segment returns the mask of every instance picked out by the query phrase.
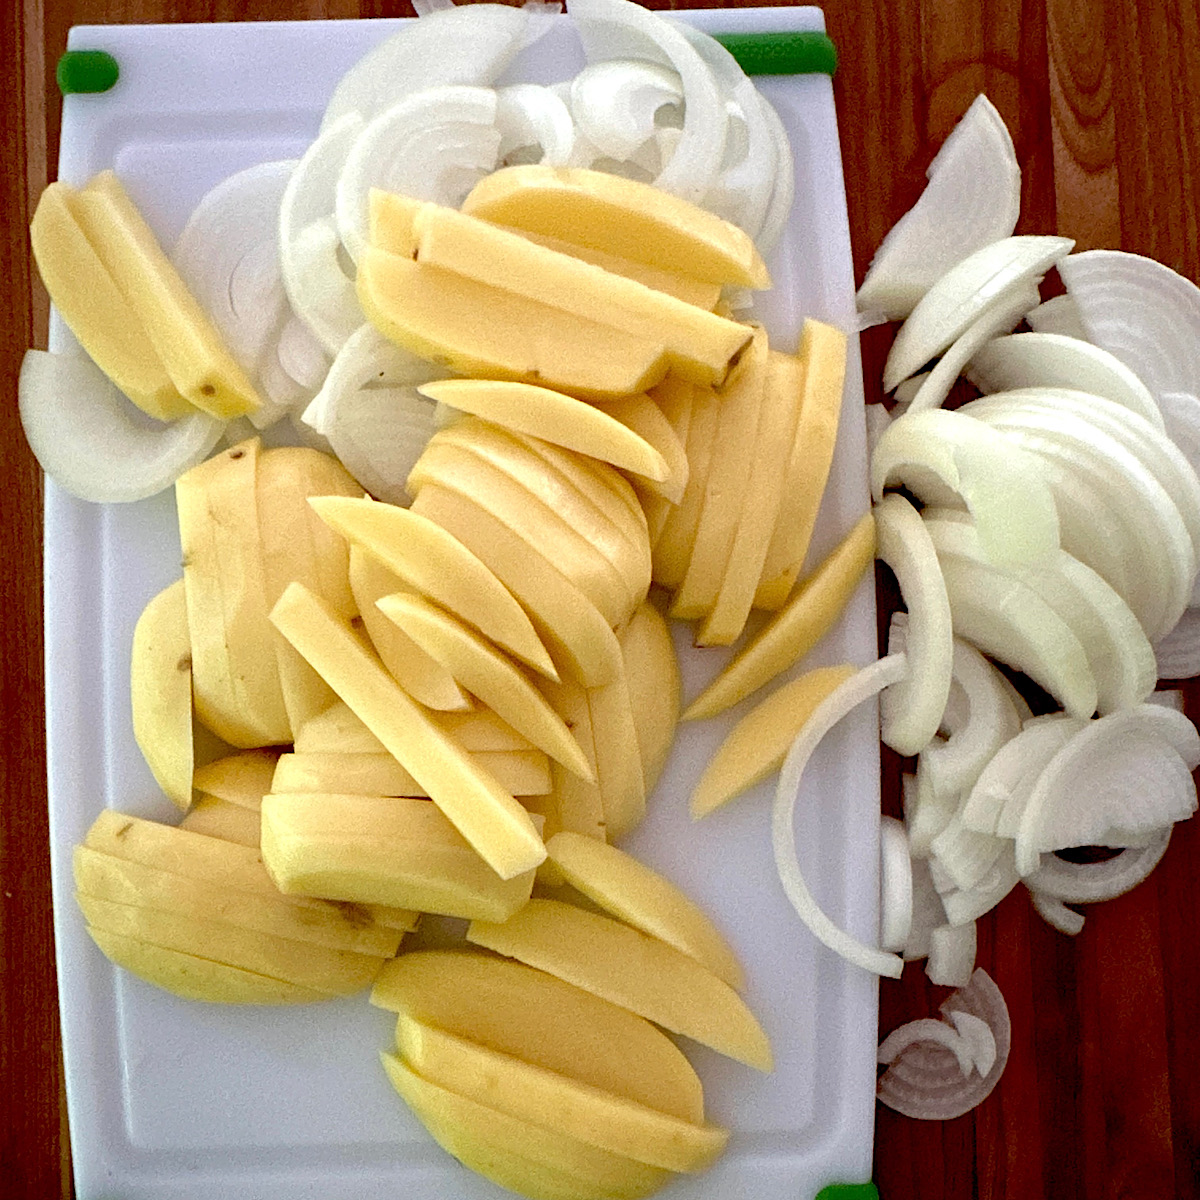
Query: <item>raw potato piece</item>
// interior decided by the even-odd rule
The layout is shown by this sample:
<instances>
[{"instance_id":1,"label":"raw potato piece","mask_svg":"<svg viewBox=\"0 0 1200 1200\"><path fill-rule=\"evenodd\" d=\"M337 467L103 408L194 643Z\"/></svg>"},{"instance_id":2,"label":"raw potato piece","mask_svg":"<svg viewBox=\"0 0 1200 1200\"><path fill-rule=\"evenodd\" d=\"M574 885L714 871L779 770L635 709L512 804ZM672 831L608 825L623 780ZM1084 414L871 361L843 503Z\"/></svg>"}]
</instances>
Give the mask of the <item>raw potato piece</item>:
<instances>
[{"instance_id":1,"label":"raw potato piece","mask_svg":"<svg viewBox=\"0 0 1200 1200\"><path fill-rule=\"evenodd\" d=\"M298 736L294 747L295 753L339 752L344 753L384 753L384 747L343 702L339 701L328 710L308 723ZM488 709L480 708L467 712L430 714L432 719L467 752L531 750L533 745Z\"/></svg>"},{"instance_id":2,"label":"raw potato piece","mask_svg":"<svg viewBox=\"0 0 1200 1200\"><path fill-rule=\"evenodd\" d=\"M345 537L362 546L373 557L402 580L405 587L423 593L536 670L553 675L552 663L520 605L489 569L465 547L437 524L406 509L362 498L348 499L316 499L310 502L322 520Z\"/></svg>"},{"instance_id":3,"label":"raw potato piece","mask_svg":"<svg viewBox=\"0 0 1200 1200\"><path fill-rule=\"evenodd\" d=\"M503 924L473 922L467 932L468 940L545 971L626 1008L664 1027L765 1072L772 1069L771 1051L765 1033L737 993L705 967L670 946L616 920L562 902L535 898Z\"/></svg>"},{"instance_id":4,"label":"raw potato piece","mask_svg":"<svg viewBox=\"0 0 1200 1200\"><path fill-rule=\"evenodd\" d=\"M219 759L196 769L191 783L195 790L257 812L260 808L262 797L270 791L279 756L278 752L262 749L252 749Z\"/></svg>"},{"instance_id":5,"label":"raw potato piece","mask_svg":"<svg viewBox=\"0 0 1200 1200\"><path fill-rule=\"evenodd\" d=\"M850 664L833 667L817 668L782 686L746 714L730 732L707 766L691 797L690 810L694 819L706 815L751 787L781 767L789 747L817 706L837 687L855 672Z\"/></svg>"},{"instance_id":6,"label":"raw potato piece","mask_svg":"<svg viewBox=\"0 0 1200 1200\"><path fill-rule=\"evenodd\" d=\"M543 800L546 819L544 836L548 837L564 829L604 841L607 835L603 798L599 784L583 779L552 763L553 792ZM539 687L553 708L567 725L592 766L594 779L598 777L595 740L586 689L570 679L556 683L540 680ZM539 877L550 885L560 885L564 881L548 859L539 869Z\"/></svg>"},{"instance_id":7,"label":"raw potato piece","mask_svg":"<svg viewBox=\"0 0 1200 1200\"><path fill-rule=\"evenodd\" d=\"M804 392L778 521L767 555L755 600L755 607L777 610L784 604L802 567L825 488L837 438L846 370L847 340L845 333L831 326L809 319L803 325L797 356L804 361Z\"/></svg>"},{"instance_id":8,"label":"raw potato piece","mask_svg":"<svg viewBox=\"0 0 1200 1200\"><path fill-rule=\"evenodd\" d=\"M766 331L759 328L731 375L726 386L718 392L719 412L714 441L714 452L706 478L702 505L686 573L673 599L669 615L690 621L705 616L716 602L746 500L748 480L752 478L759 423L766 389L768 354Z\"/></svg>"},{"instance_id":9,"label":"raw potato piece","mask_svg":"<svg viewBox=\"0 0 1200 1200\"><path fill-rule=\"evenodd\" d=\"M468 214L434 204L424 204L414 219L417 264L432 266L504 292L514 293L585 319L594 319L624 334L646 338L664 346L672 373L701 384L721 384L731 363L750 338L747 327L570 256L564 255Z\"/></svg>"},{"instance_id":10,"label":"raw potato piece","mask_svg":"<svg viewBox=\"0 0 1200 1200\"><path fill-rule=\"evenodd\" d=\"M663 346L540 303L369 247L358 261L357 292L365 315L384 336L418 355L469 377L495 378L537 383L596 398L624 395L651 387L666 374L667 362Z\"/></svg>"},{"instance_id":11,"label":"raw potato piece","mask_svg":"<svg viewBox=\"0 0 1200 1200\"><path fill-rule=\"evenodd\" d=\"M57 310L89 356L125 395L145 413L160 420L171 420L197 411L178 393L143 325L81 229L72 208L73 190L59 181L46 186L38 202L30 228L32 251L41 277Z\"/></svg>"},{"instance_id":12,"label":"raw potato piece","mask_svg":"<svg viewBox=\"0 0 1200 1200\"><path fill-rule=\"evenodd\" d=\"M685 445L662 407L646 393L640 393L605 404L604 411L652 447L663 461L665 474L658 478L632 467L625 469L637 476L636 483L650 493L677 505L682 500L688 477L689 469ZM687 383L672 376L673 387L688 388ZM666 386L666 380L659 388Z\"/></svg>"},{"instance_id":13,"label":"raw potato piece","mask_svg":"<svg viewBox=\"0 0 1200 1200\"><path fill-rule=\"evenodd\" d=\"M726 667L683 712L684 721L714 716L733 706L802 658L836 622L876 554L875 520L868 511L773 619L737 653Z\"/></svg>"},{"instance_id":14,"label":"raw potato piece","mask_svg":"<svg viewBox=\"0 0 1200 1200\"><path fill-rule=\"evenodd\" d=\"M442 665L466 688L540 749L584 779L592 778L591 767L569 730L522 671L488 641L443 610L420 597L400 593L377 601L381 611Z\"/></svg>"},{"instance_id":15,"label":"raw potato piece","mask_svg":"<svg viewBox=\"0 0 1200 1200\"><path fill-rule=\"evenodd\" d=\"M661 492L644 480L634 480L638 497L645 514L652 556L670 516L685 497L692 472L688 451L688 441L696 386L669 376L646 396L658 409L672 433L673 441L664 440L657 445L672 465L672 479L682 477L678 496Z\"/></svg>"},{"instance_id":16,"label":"raw potato piece","mask_svg":"<svg viewBox=\"0 0 1200 1200\"><path fill-rule=\"evenodd\" d=\"M451 379L422 385L417 390L431 400L522 433L529 434L660 482L668 478L669 468L661 453L638 433L611 415L611 405L604 410L575 398L535 385L500 381Z\"/></svg>"},{"instance_id":17,"label":"raw potato piece","mask_svg":"<svg viewBox=\"0 0 1200 1200\"><path fill-rule=\"evenodd\" d=\"M182 810L191 804L193 760L191 648L188 629L184 582L181 578L148 602L135 627L131 656L131 704L134 737L151 771L166 795Z\"/></svg>"},{"instance_id":18,"label":"raw potato piece","mask_svg":"<svg viewBox=\"0 0 1200 1200\"><path fill-rule=\"evenodd\" d=\"M377 606L378 599L403 589L403 581L374 558L360 545L350 544L349 579L354 593L363 627L380 658L392 676L413 699L431 709L441 711L462 711L471 707L472 700L458 685L448 671L427 654L381 613Z\"/></svg>"},{"instance_id":19,"label":"raw potato piece","mask_svg":"<svg viewBox=\"0 0 1200 1200\"><path fill-rule=\"evenodd\" d=\"M72 197L71 207L83 231L118 288L137 315L175 387L195 408L227 420L255 411L262 403L252 384L229 351L205 312L190 292L112 170L103 171Z\"/></svg>"},{"instance_id":20,"label":"raw potato piece","mask_svg":"<svg viewBox=\"0 0 1200 1200\"><path fill-rule=\"evenodd\" d=\"M394 682L377 657L360 643L354 632L300 584L291 585L272 611L271 620L399 761L417 779L460 832L504 880L534 869L545 857L544 846L532 820L519 803L448 738Z\"/></svg>"},{"instance_id":21,"label":"raw potato piece","mask_svg":"<svg viewBox=\"0 0 1200 1200\"><path fill-rule=\"evenodd\" d=\"M260 442L253 437L189 470L175 483L192 654L193 695L196 713L201 722L229 744L245 748L290 742L292 734L280 684L273 634L269 621L265 574L262 564L255 488Z\"/></svg>"},{"instance_id":22,"label":"raw potato piece","mask_svg":"<svg viewBox=\"0 0 1200 1200\"><path fill-rule=\"evenodd\" d=\"M734 954L711 920L687 896L665 878L618 848L568 832L561 832L546 841L548 856L571 886L618 919L662 941L702 963L736 991L744 987L744 974Z\"/></svg>"},{"instance_id":23,"label":"raw potato piece","mask_svg":"<svg viewBox=\"0 0 1200 1200\"><path fill-rule=\"evenodd\" d=\"M617 676L607 684L587 690L586 695L595 749L597 778L602 799L608 840L619 838L632 831L644 819L646 811L646 791L637 730L638 724L622 660Z\"/></svg>"},{"instance_id":24,"label":"raw potato piece","mask_svg":"<svg viewBox=\"0 0 1200 1200\"><path fill-rule=\"evenodd\" d=\"M261 823L259 810L249 808L214 796L201 794L197 797L192 806L180 822L178 828L211 837L222 839L258 849L261 838Z\"/></svg>"},{"instance_id":25,"label":"raw potato piece","mask_svg":"<svg viewBox=\"0 0 1200 1200\"><path fill-rule=\"evenodd\" d=\"M487 1047L695 1124L705 1119L702 1084L685 1056L670 1039L643 1018L543 972L512 961L468 949L464 951L416 951L392 960L381 972L371 994L371 1002L381 1008L404 1013Z\"/></svg>"},{"instance_id":26,"label":"raw potato piece","mask_svg":"<svg viewBox=\"0 0 1200 1200\"><path fill-rule=\"evenodd\" d=\"M646 600L639 608L619 635L643 773L645 795L650 796L662 772L673 744L681 709L681 678L673 641L665 619L650 602Z\"/></svg>"},{"instance_id":27,"label":"raw potato piece","mask_svg":"<svg viewBox=\"0 0 1200 1200\"><path fill-rule=\"evenodd\" d=\"M556 1130L544 1128L479 1103L421 1077L394 1054L385 1052L380 1058L392 1084L441 1147L471 1169L495 1183L532 1200L636 1200L660 1189L670 1177L669 1173L599 1149Z\"/></svg>"},{"instance_id":28,"label":"raw potato piece","mask_svg":"<svg viewBox=\"0 0 1200 1200\"><path fill-rule=\"evenodd\" d=\"M640 182L581 168L555 168L532 165L512 167L494 172L480 181L463 202L463 211L497 223L556 237L712 282L754 288L770 287L769 274L751 239L741 229L688 202Z\"/></svg>"},{"instance_id":29,"label":"raw potato piece","mask_svg":"<svg viewBox=\"0 0 1200 1200\"><path fill-rule=\"evenodd\" d=\"M597 686L614 678L619 668L620 650L615 633L596 606L560 571L539 556L530 555L524 542L497 518L466 496L441 486L425 485L416 496L411 507L436 521L466 544L495 572L524 606L551 655L560 674L588 686Z\"/></svg>"},{"instance_id":30,"label":"raw potato piece","mask_svg":"<svg viewBox=\"0 0 1200 1200\"><path fill-rule=\"evenodd\" d=\"M264 798L262 832L263 860L281 892L373 905L386 905L468 919L504 920L528 901L535 873L533 869L503 881L427 799L329 794L274 794Z\"/></svg>"},{"instance_id":31,"label":"raw potato piece","mask_svg":"<svg viewBox=\"0 0 1200 1200\"><path fill-rule=\"evenodd\" d=\"M548 1127L615 1154L669 1170L700 1171L711 1165L725 1147L729 1134L718 1127L687 1122L471 1042L400 1013L396 1039L401 1058L421 1076L487 1106L542 1127Z\"/></svg>"}]
</instances>

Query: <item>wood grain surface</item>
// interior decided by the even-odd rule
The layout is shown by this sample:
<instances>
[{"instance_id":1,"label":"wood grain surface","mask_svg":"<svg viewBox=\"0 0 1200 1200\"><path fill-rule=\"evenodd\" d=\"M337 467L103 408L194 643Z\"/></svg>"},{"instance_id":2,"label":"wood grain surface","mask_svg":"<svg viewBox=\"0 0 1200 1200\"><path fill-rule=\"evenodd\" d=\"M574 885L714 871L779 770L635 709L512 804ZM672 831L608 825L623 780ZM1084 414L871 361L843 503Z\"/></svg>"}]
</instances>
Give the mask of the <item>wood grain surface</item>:
<instances>
[{"instance_id":1,"label":"wood grain surface","mask_svg":"<svg viewBox=\"0 0 1200 1200\"><path fill-rule=\"evenodd\" d=\"M1083 247L1117 247L1152 255L1194 279L1200 278L1200 0L828 0L825 19L842 55L835 79L856 271L859 280L884 232L921 192L925 168L946 133L980 90L988 92L1012 130L1024 177L1020 232L1069 234ZM878 1109L874 1176L885 1200L1186 1200L1200 1196L1200 896L1200 821L1178 827L1165 859L1148 882L1122 899L1090 908L1082 935L1069 940L1043 924L1018 892L980 922L979 958L1005 993L1013 1021L1013 1053L997 1092L974 1113L947 1123L921 1123ZM33 202L54 171L60 110L52 73L70 25L84 23L241 20L406 15L407 5L303 0L16 0L0 17L12 73L0 99L3 147L0 312L4 404L0 421L5 487L0 512L0 1064L0 1194L11 1200L43 1200L72 1194L62 1087L50 904L43 723L39 474L20 433L15 400L17 371L26 346L44 345L46 302L28 262L27 228ZM881 985L881 1030L935 1011L943 995L913 965L902 980ZM891 332L877 328L863 338L868 400L874 396ZM885 761L885 806L895 811L899 762ZM1200 687L1185 685L1188 714L1200 718Z\"/></svg>"}]
</instances>

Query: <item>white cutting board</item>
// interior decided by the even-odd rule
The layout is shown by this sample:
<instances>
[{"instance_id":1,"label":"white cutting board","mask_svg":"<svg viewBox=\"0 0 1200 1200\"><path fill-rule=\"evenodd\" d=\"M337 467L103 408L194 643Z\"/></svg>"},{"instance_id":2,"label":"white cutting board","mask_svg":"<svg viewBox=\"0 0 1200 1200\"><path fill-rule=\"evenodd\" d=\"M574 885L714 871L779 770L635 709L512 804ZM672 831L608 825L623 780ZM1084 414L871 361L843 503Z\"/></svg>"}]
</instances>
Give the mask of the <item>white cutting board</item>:
<instances>
[{"instance_id":1,"label":"white cutting board","mask_svg":"<svg viewBox=\"0 0 1200 1200\"><path fill-rule=\"evenodd\" d=\"M389 1087L376 1055L389 1044L395 1018L370 1007L364 996L296 1009L242 1009L183 1002L111 967L91 942L71 897L70 854L102 806L173 821L134 744L129 719L128 666L132 629L144 603L181 572L172 494L134 505L101 507L75 501L47 484L45 578L51 831L61 1005L74 1165L79 1200L228 1200L496 1200L508 1194L463 1169L432 1142ZM735 713L683 730L645 824L625 845L669 876L712 913L742 956L750 982L748 999L773 1041L777 1069L768 1077L687 1043L685 1048L704 1080L710 1117L733 1130L729 1151L712 1171L675 1181L661 1194L674 1200L809 1200L825 1183L869 1179L873 1131L877 981L821 948L792 914L776 878L769 848L769 784L694 826L685 813L689 790ZM108 94L68 96L64 104L59 177L75 185L113 166L168 247L202 194L225 176L257 162L299 156L315 134L325 102L343 71L401 23L378 21L75 28L68 46L110 50L121 66L120 82ZM825 76L761 80L789 130L796 155L797 201L787 236L770 262L776 286L760 310L775 343L790 349L804 314L855 329L850 246L831 84ZM800 855L813 890L833 917L863 939L875 939L878 919L878 718L868 705L831 734L812 763L798 810ZM845 408L831 482L818 525L813 555L822 555L868 506L858 340L853 336ZM804 664L875 659L874 590L867 580L837 628ZM728 32L824 27L818 8L678 13L704 29ZM583 65L568 21L561 17L554 32L515 66L510 76L550 83ZM693 651L680 629L685 695L691 696L724 660L724 651ZM51 347L66 346L70 335L55 321Z\"/></svg>"}]
</instances>

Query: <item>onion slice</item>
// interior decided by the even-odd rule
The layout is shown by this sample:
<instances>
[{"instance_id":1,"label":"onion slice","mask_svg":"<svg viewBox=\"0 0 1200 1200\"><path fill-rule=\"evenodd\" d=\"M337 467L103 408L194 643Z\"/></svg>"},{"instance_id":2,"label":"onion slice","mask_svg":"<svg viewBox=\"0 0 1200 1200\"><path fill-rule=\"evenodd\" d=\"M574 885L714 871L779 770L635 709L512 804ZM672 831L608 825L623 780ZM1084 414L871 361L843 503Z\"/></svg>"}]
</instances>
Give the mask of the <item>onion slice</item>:
<instances>
[{"instance_id":1,"label":"onion slice","mask_svg":"<svg viewBox=\"0 0 1200 1200\"><path fill-rule=\"evenodd\" d=\"M1045 896L1067 903L1093 903L1112 899L1127 892L1147 878L1164 855L1171 837L1172 826L1168 824L1155 831L1151 839L1145 846L1126 848L1112 858L1090 863L1070 862L1054 854L1043 855L1038 869L1025 879L1026 886L1038 896Z\"/></svg>"},{"instance_id":2,"label":"onion slice","mask_svg":"<svg viewBox=\"0 0 1200 1200\"><path fill-rule=\"evenodd\" d=\"M501 136L497 153L500 163L510 165L518 161L535 161L550 166L563 166L569 163L574 146L576 127L567 105L553 89L533 84L514 84L496 90L496 126ZM535 149L539 152L533 158L513 157Z\"/></svg>"},{"instance_id":3,"label":"onion slice","mask_svg":"<svg viewBox=\"0 0 1200 1200\"><path fill-rule=\"evenodd\" d=\"M1083 328L1075 301L1068 295L1060 295L1044 301L1036 308L1027 313L1025 321L1034 332L1054 333L1086 341L1086 334Z\"/></svg>"},{"instance_id":4,"label":"onion slice","mask_svg":"<svg viewBox=\"0 0 1200 1200\"><path fill-rule=\"evenodd\" d=\"M25 436L41 468L60 488L81 499L98 503L132 502L153 496L171 486L181 474L206 458L219 442L225 423L201 412L167 423L145 416L87 356L31 350L25 353L18 379L18 408Z\"/></svg>"},{"instance_id":5,"label":"onion slice","mask_svg":"<svg viewBox=\"0 0 1200 1200\"><path fill-rule=\"evenodd\" d=\"M908 840L903 822L884 815L881 820L880 838L881 854L881 904L880 949L900 952L910 940L913 920L913 889L912 866Z\"/></svg>"},{"instance_id":6,"label":"onion slice","mask_svg":"<svg viewBox=\"0 0 1200 1200\"><path fill-rule=\"evenodd\" d=\"M1200 287L1165 265L1144 256L1115 250L1091 250L1067 257L1059 265L1060 275L1077 309L1088 340L1109 351L1133 371L1154 394L1177 391L1200 393Z\"/></svg>"},{"instance_id":7,"label":"onion slice","mask_svg":"<svg viewBox=\"0 0 1200 1200\"><path fill-rule=\"evenodd\" d=\"M1085 916L1067 907L1064 902L1039 891L1030 891L1030 898L1036 912L1049 924L1054 928L1068 936L1076 936L1081 932L1085 922Z\"/></svg>"},{"instance_id":8,"label":"onion slice","mask_svg":"<svg viewBox=\"0 0 1200 1200\"><path fill-rule=\"evenodd\" d=\"M926 962L926 974L931 982L939 986L963 986L968 982L974 968L977 950L977 930L974 920L960 924L940 926L932 931L929 957Z\"/></svg>"},{"instance_id":9,"label":"onion slice","mask_svg":"<svg viewBox=\"0 0 1200 1200\"><path fill-rule=\"evenodd\" d=\"M1174 627L1155 644L1156 668L1159 679L1178 680L1192 678L1200 674L1200 607L1189 606Z\"/></svg>"},{"instance_id":10,"label":"onion slice","mask_svg":"<svg viewBox=\"0 0 1200 1200\"><path fill-rule=\"evenodd\" d=\"M859 311L879 311L891 319L903 319L941 276L975 251L1012 234L1019 216L1021 173L1007 127L992 103L982 94L977 97L943 143L926 172L929 181L917 203L891 228L878 249L856 297Z\"/></svg>"},{"instance_id":11,"label":"onion slice","mask_svg":"<svg viewBox=\"0 0 1200 1200\"><path fill-rule=\"evenodd\" d=\"M864 944L837 926L818 906L804 879L797 856L795 843L794 812L805 767L820 741L833 726L859 704L870 700L883 689L903 679L908 671L907 655L897 654L888 656L860 670L832 692L819 704L790 748L780 773L772 814L772 842L777 870L784 890L797 913L816 938L831 950L866 970L892 978L900 978L904 960L895 954Z\"/></svg>"},{"instance_id":12,"label":"onion slice","mask_svg":"<svg viewBox=\"0 0 1200 1200\"><path fill-rule=\"evenodd\" d=\"M969 1045L978 1073L963 1073L955 1054L942 1044L915 1044L899 1054L879 1080L877 1092L880 1102L905 1115L919 1119L950 1120L969 1112L991 1094L1006 1066L1011 1046L1011 1022L1002 994L987 972L980 968L974 971L967 985L948 997L939 1009L945 1019L954 1023L958 1033ZM979 1020L990 1030L994 1059L988 1050L988 1044L975 1025L962 1023L963 1015Z\"/></svg>"},{"instance_id":13,"label":"onion slice","mask_svg":"<svg viewBox=\"0 0 1200 1200\"><path fill-rule=\"evenodd\" d=\"M655 135L661 110L682 110L683 85L677 72L654 62L618 59L594 63L576 75L570 86L570 111L579 130L600 152L619 160L630 159L640 146Z\"/></svg>"},{"instance_id":14,"label":"onion slice","mask_svg":"<svg viewBox=\"0 0 1200 1200\"><path fill-rule=\"evenodd\" d=\"M923 296L899 330L884 367L883 384L885 391L892 391L896 385L947 349L988 307L999 293L1020 282L1039 279L1050 266L1067 256L1074 243L1071 239L1055 237L1015 236L985 246L951 268Z\"/></svg>"}]
</instances>

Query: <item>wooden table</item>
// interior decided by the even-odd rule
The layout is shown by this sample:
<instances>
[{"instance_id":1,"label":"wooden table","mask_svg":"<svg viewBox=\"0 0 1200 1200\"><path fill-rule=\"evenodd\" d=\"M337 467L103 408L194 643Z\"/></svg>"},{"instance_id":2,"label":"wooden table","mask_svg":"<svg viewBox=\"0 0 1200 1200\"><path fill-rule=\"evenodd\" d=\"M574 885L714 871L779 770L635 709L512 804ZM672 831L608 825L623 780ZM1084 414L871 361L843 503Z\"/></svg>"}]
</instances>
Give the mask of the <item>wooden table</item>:
<instances>
[{"instance_id":1,"label":"wooden table","mask_svg":"<svg viewBox=\"0 0 1200 1200\"><path fill-rule=\"evenodd\" d=\"M1024 176L1020 232L1069 234L1080 247L1117 247L1148 254L1197 279L1200 266L1200 0L1059 0L1022 4L1009 0L828 0L827 24L842 53L837 92L857 278L889 225L918 197L930 157L976 93L985 89L1012 129ZM969 1116L944 1124L915 1122L879 1109L875 1177L886 1200L1114 1200L1200 1197L1200 960L1193 939L1200 928L1200 821L1178 828L1165 860L1148 882L1126 897L1089 910L1086 929L1073 941L1046 927L1017 892L980 923L980 959L1008 998L1014 1046L1006 1074L990 1100ZM0 14L13 72L3 94L2 246L3 454L8 485L0 511L0 740L0 1076L5 1110L0 1126L0 1193L13 1200L70 1196L69 1155L62 1094L48 872L41 678L40 487L37 469L23 442L13 399L23 350L44 343L45 299L29 268L26 230L33 203L54 170L59 112L53 72L70 24L404 15L408 5L306 0L26 0ZM934 1012L943 994L911 966L903 981L881 986L881 1029ZM888 333L874 330L864 338L868 399L875 393ZM884 803L894 804L896 762L888 763ZM1200 717L1200 688L1187 685L1188 712Z\"/></svg>"}]
</instances>

